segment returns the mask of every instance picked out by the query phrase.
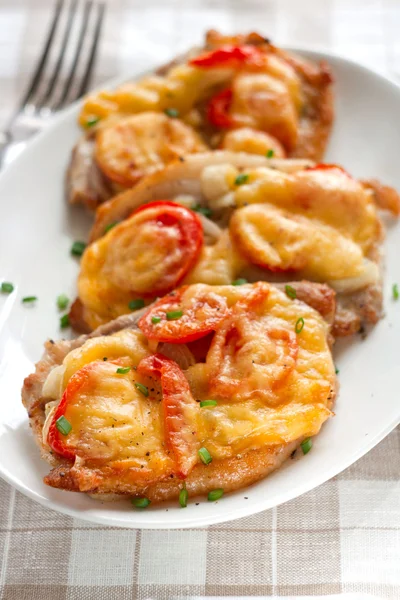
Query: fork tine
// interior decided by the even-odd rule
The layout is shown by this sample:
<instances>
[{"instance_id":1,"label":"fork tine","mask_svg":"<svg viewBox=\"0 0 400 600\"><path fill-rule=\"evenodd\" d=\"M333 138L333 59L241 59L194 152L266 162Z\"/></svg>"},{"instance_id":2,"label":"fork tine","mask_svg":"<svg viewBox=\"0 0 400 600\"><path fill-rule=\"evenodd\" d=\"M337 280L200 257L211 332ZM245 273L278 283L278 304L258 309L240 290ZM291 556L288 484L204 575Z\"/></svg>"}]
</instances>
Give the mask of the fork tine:
<instances>
[{"instance_id":1,"label":"fork tine","mask_svg":"<svg viewBox=\"0 0 400 600\"><path fill-rule=\"evenodd\" d=\"M75 53L71 67L65 84L64 89L59 100L55 106L55 110L60 109L64 104L67 98L71 88L73 81L75 73L79 60L82 48L88 25L90 13L94 2L90 0L85 3L84 12L82 23Z\"/></svg>"},{"instance_id":2,"label":"fork tine","mask_svg":"<svg viewBox=\"0 0 400 600\"><path fill-rule=\"evenodd\" d=\"M42 98L37 103L37 108L41 108L44 107L51 96L59 77L65 54L72 26L76 13L76 9L78 0L72 0L69 7L68 18L63 37L57 61L54 67L52 76L49 82L46 90Z\"/></svg>"},{"instance_id":3,"label":"fork tine","mask_svg":"<svg viewBox=\"0 0 400 600\"><path fill-rule=\"evenodd\" d=\"M55 7L53 19L49 31L41 57L34 73L31 79L30 84L23 98L22 98L18 112L24 108L29 102L33 95L36 91L40 82L42 74L46 64L59 20L64 1L65 0L57 0L57 3Z\"/></svg>"},{"instance_id":4,"label":"fork tine","mask_svg":"<svg viewBox=\"0 0 400 600\"><path fill-rule=\"evenodd\" d=\"M103 22L105 10L105 5L102 1L98 6L98 12L94 35L86 68L82 81L77 93L73 99L75 100L82 96L86 92L89 85L90 79L92 72L96 55L98 44L100 38L101 30Z\"/></svg>"}]
</instances>

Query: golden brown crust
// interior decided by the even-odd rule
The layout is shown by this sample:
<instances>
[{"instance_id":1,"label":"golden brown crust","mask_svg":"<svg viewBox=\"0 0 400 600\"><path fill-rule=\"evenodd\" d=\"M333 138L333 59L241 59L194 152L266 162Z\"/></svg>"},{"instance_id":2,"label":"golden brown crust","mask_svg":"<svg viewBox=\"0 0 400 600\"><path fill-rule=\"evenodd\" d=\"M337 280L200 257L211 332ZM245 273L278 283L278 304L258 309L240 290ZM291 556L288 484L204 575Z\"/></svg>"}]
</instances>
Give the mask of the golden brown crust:
<instances>
[{"instance_id":1,"label":"golden brown crust","mask_svg":"<svg viewBox=\"0 0 400 600\"><path fill-rule=\"evenodd\" d=\"M392 187L384 185L377 179L370 179L368 180L361 180L364 186L372 191L374 196L374 200L378 208L390 211L395 216L400 216L400 197L397 191Z\"/></svg>"},{"instance_id":2,"label":"golden brown crust","mask_svg":"<svg viewBox=\"0 0 400 600\"><path fill-rule=\"evenodd\" d=\"M226 493L246 487L262 479L281 466L298 446L301 440L297 440L291 443L249 451L244 456L237 456L206 465L200 464L196 465L185 481L186 488L190 497L206 494L210 490L222 487ZM169 478L146 487L140 486L135 490L130 483L126 488L122 485L114 492L124 495L144 495L154 503L175 499L179 496L182 486L182 480L176 477ZM44 478L44 482L52 487L72 491L80 491L73 467L64 465L55 468ZM100 500L102 493L109 493L108 488L104 491L99 487L88 491L88 493L95 493Z\"/></svg>"}]
</instances>

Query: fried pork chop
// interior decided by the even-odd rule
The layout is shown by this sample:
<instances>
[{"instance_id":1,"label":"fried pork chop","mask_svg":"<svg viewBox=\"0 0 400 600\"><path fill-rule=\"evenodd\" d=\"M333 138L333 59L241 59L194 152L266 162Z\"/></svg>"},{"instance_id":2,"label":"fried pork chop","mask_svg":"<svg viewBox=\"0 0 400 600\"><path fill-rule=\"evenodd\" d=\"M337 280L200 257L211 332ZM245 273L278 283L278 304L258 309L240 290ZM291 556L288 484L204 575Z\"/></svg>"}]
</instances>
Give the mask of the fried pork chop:
<instances>
[{"instance_id":1,"label":"fried pork chop","mask_svg":"<svg viewBox=\"0 0 400 600\"><path fill-rule=\"evenodd\" d=\"M154 502L176 498L185 483L190 497L221 487L228 492L254 483L280 466L305 437L317 434L324 421L329 418L336 391L335 371L329 347L329 325L319 312L298 298L305 297L330 320L334 311L334 293L324 285L296 283L296 298L266 283L237 286L207 286L202 284L185 287L159 300L149 308L121 317L90 334L71 341L47 342L43 356L36 366L36 372L25 379L22 396L41 455L54 468L44 480L48 485L66 490L86 492L102 499L114 499L124 496L145 496ZM211 398L214 402L205 406L199 403ZM172 310L176 311L174 319L168 320ZM182 314L176 318L178 307Z\"/></svg>"}]
</instances>

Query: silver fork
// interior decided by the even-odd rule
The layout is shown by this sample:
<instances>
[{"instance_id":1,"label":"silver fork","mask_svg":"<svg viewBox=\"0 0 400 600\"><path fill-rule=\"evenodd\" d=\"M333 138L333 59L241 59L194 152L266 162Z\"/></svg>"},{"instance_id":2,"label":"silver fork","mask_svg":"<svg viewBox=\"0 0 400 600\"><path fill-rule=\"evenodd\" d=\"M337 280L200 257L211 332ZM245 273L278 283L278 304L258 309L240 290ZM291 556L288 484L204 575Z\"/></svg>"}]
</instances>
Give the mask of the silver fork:
<instances>
[{"instance_id":1,"label":"silver fork","mask_svg":"<svg viewBox=\"0 0 400 600\"><path fill-rule=\"evenodd\" d=\"M42 52L25 94L9 120L3 132L0 132L0 167L9 162L26 146L28 139L46 125L50 116L81 96L87 91L93 69L105 11L105 3L86 0L83 4L76 0L57 0L53 16ZM66 64L66 76L61 82L60 77L69 50L71 50L70 64ZM54 67L47 69L49 57L56 47ZM81 61L84 65L78 74L78 67ZM63 17L65 21L63 31L60 32ZM76 40L72 40L76 31ZM57 53L57 42L59 46Z\"/></svg>"}]
</instances>

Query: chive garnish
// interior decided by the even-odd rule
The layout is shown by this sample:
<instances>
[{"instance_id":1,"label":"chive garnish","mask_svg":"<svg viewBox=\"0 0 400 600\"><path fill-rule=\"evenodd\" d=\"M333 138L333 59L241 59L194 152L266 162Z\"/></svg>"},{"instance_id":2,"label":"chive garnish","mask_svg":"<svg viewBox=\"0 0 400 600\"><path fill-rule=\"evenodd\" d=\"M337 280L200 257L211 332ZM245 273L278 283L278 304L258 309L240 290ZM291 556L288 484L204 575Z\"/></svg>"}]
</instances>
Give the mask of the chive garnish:
<instances>
[{"instance_id":1,"label":"chive garnish","mask_svg":"<svg viewBox=\"0 0 400 600\"><path fill-rule=\"evenodd\" d=\"M37 297L35 296L26 296L28 297L23 297L22 300L23 303L31 303L36 301L37 299Z\"/></svg>"},{"instance_id":2,"label":"chive garnish","mask_svg":"<svg viewBox=\"0 0 400 600\"><path fill-rule=\"evenodd\" d=\"M87 128L89 128L93 126L99 122L99 117L96 116L92 116L87 119L85 124Z\"/></svg>"},{"instance_id":3,"label":"chive garnish","mask_svg":"<svg viewBox=\"0 0 400 600\"><path fill-rule=\"evenodd\" d=\"M207 217L211 217L212 213L212 211L210 208L203 206L199 205L195 205L192 209L194 211L202 214Z\"/></svg>"},{"instance_id":4,"label":"chive garnish","mask_svg":"<svg viewBox=\"0 0 400 600\"><path fill-rule=\"evenodd\" d=\"M208 494L208 501L212 502L217 500L221 498L223 496L224 492L225 491L221 488L210 491Z\"/></svg>"},{"instance_id":5,"label":"chive garnish","mask_svg":"<svg viewBox=\"0 0 400 600\"><path fill-rule=\"evenodd\" d=\"M200 407L216 406L217 405L217 401L215 400L205 400L200 402Z\"/></svg>"},{"instance_id":6,"label":"chive garnish","mask_svg":"<svg viewBox=\"0 0 400 600\"><path fill-rule=\"evenodd\" d=\"M131 368L131 367L127 366L129 367L121 367L117 368L116 373L119 374L125 374L129 372Z\"/></svg>"},{"instance_id":7,"label":"chive garnish","mask_svg":"<svg viewBox=\"0 0 400 600\"><path fill-rule=\"evenodd\" d=\"M239 174L236 178L234 183L235 183L236 186L242 185L248 182L249 176L248 174Z\"/></svg>"},{"instance_id":8,"label":"chive garnish","mask_svg":"<svg viewBox=\"0 0 400 600\"><path fill-rule=\"evenodd\" d=\"M144 396L148 397L149 395L148 387L138 382L135 382L135 386Z\"/></svg>"},{"instance_id":9,"label":"chive garnish","mask_svg":"<svg viewBox=\"0 0 400 600\"><path fill-rule=\"evenodd\" d=\"M335 374L339 374L339 370L335 365Z\"/></svg>"},{"instance_id":10,"label":"chive garnish","mask_svg":"<svg viewBox=\"0 0 400 600\"><path fill-rule=\"evenodd\" d=\"M291 286L287 284L286 286L285 284L285 292L288 297L292 299L296 299L297 295L297 293L295 289Z\"/></svg>"},{"instance_id":11,"label":"chive garnish","mask_svg":"<svg viewBox=\"0 0 400 600\"><path fill-rule=\"evenodd\" d=\"M164 111L166 115L172 118L176 118L179 117L179 113L180 114L178 110L173 108L168 108Z\"/></svg>"},{"instance_id":12,"label":"chive garnish","mask_svg":"<svg viewBox=\"0 0 400 600\"><path fill-rule=\"evenodd\" d=\"M64 435L68 435L71 431L72 430L72 426L70 422L63 416L60 416L56 421L55 425L59 432Z\"/></svg>"},{"instance_id":13,"label":"chive garnish","mask_svg":"<svg viewBox=\"0 0 400 600\"><path fill-rule=\"evenodd\" d=\"M151 318L151 322L154 324L156 324L160 322L161 321L161 317L159 316L152 316Z\"/></svg>"},{"instance_id":14,"label":"chive garnish","mask_svg":"<svg viewBox=\"0 0 400 600\"><path fill-rule=\"evenodd\" d=\"M118 221L114 221L116 222L112 222L107 225L106 226L104 229L104 233L106 233L116 226L118 223Z\"/></svg>"},{"instance_id":15,"label":"chive garnish","mask_svg":"<svg viewBox=\"0 0 400 600\"><path fill-rule=\"evenodd\" d=\"M13 292L14 288L13 284L9 282L2 282L1 287L1 292L4 293L9 294Z\"/></svg>"},{"instance_id":16,"label":"chive garnish","mask_svg":"<svg viewBox=\"0 0 400 600\"><path fill-rule=\"evenodd\" d=\"M295 330L296 334L300 334L301 333L303 329L305 324L304 319L305 318L301 317L297 320L295 327Z\"/></svg>"},{"instance_id":17,"label":"chive garnish","mask_svg":"<svg viewBox=\"0 0 400 600\"><path fill-rule=\"evenodd\" d=\"M69 326L70 324L69 316L68 313L63 315L60 318L60 326L61 328L65 328Z\"/></svg>"},{"instance_id":18,"label":"chive garnish","mask_svg":"<svg viewBox=\"0 0 400 600\"><path fill-rule=\"evenodd\" d=\"M394 301L399 299L399 290L398 285L396 282L392 287L392 293Z\"/></svg>"},{"instance_id":19,"label":"chive garnish","mask_svg":"<svg viewBox=\"0 0 400 600\"><path fill-rule=\"evenodd\" d=\"M173 311L170 311L166 312L166 316L167 320L176 320L182 317L183 313L183 311L181 310L177 310Z\"/></svg>"},{"instance_id":20,"label":"chive garnish","mask_svg":"<svg viewBox=\"0 0 400 600\"><path fill-rule=\"evenodd\" d=\"M269 149L266 154L267 159L268 158L272 158L274 155L274 151L273 149Z\"/></svg>"},{"instance_id":21,"label":"chive garnish","mask_svg":"<svg viewBox=\"0 0 400 600\"><path fill-rule=\"evenodd\" d=\"M312 446L312 440L311 438L307 438L301 443L301 447L304 455L308 453L311 450Z\"/></svg>"},{"instance_id":22,"label":"chive garnish","mask_svg":"<svg viewBox=\"0 0 400 600\"><path fill-rule=\"evenodd\" d=\"M212 462L212 457L208 450L204 447L203 447L198 450L198 454L202 462L207 465Z\"/></svg>"},{"instance_id":23,"label":"chive garnish","mask_svg":"<svg viewBox=\"0 0 400 600\"><path fill-rule=\"evenodd\" d=\"M137 508L144 508L148 507L151 503L151 502L148 498L144 497L139 497L141 498L133 498L132 500L132 504Z\"/></svg>"},{"instance_id":24,"label":"chive garnish","mask_svg":"<svg viewBox=\"0 0 400 600\"><path fill-rule=\"evenodd\" d=\"M179 503L182 508L183 508L187 507L188 493L188 492L184 483L184 487L181 490L179 494Z\"/></svg>"},{"instance_id":25,"label":"chive garnish","mask_svg":"<svg viewBox=\"0 0 400 600\"><path fill-rule=\"evenodd\" d=\"M57 303L57 307L61 310L65 310L67 307L69 303L69 298L64 294L62 294L58 296L56 301Z\"/></svg>"},{"instance_id":26,"label":"chive garnish","mask_svg":"<svg viewBox=\"0 0 400 600\"><path fill-rule=\"evenodd\" d=\"M75 241L72 245L71 250L71 254L75 256L81 256L83 253L86 247L86 245L84 242L80 241Z\"/></svg>"},{"instance_id":27,"label":"chive garnish","mask_svg":"<svg viewBox=\"0 0 400 600\"><path fill-rule=\"evenodd\" d=\"M139 298L140 299L135 299L129 302L128 306L130 310L134 311L136 310L144 307L145 303L143 299Z\"/></svg>"},{"instance_id":28,"label":"chive garnish","mask_svg":"<svg viewBox=\"0 0 400 600\"><path fill-rule=\"evenodd\" d=\"M243 285L247 283L248 283L247 279L243 278L239 278L235 280L233 280L231 285L238 286Z\"/></svg>"}]
</instances>

